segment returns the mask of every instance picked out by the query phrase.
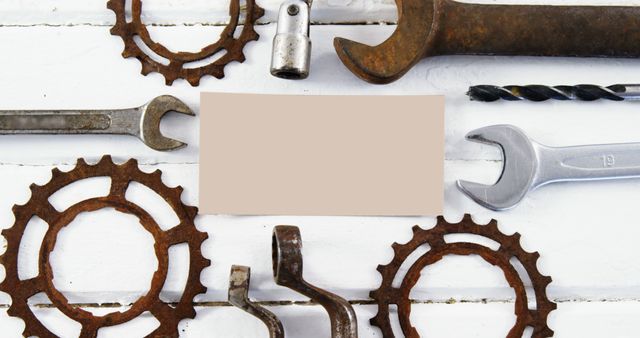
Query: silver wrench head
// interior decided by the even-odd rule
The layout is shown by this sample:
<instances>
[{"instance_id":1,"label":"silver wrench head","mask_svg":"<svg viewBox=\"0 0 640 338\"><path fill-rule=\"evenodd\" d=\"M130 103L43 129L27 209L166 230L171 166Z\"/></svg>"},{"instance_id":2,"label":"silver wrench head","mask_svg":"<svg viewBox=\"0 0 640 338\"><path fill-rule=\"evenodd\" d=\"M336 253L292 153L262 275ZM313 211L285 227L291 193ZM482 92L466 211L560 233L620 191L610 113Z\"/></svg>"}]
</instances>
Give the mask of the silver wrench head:
<instances>
[{"instance_id":1,"label":"silver wrench head","mask_svg":"<svg viewBox=\"0 0 640 338\"><path fill-rule=\"evenodd\" d=\"M470 141L499 146L502 150L503 164L502 174L496 183L492 185L487 185L461 180L457 182L458 188L477 203L489 209L498 211L509 209L518 204L533 187L537 171L539 161L534 142L530 140L524 132L515 126L507 125L496 125L478 129L469 133L466 137Z\"/></svg>"},{"instance_id":2,"label":"silver wrench head","mask_svg":"<svg viewBox=\"0 0 640 338\"><path fill-rule=\"evenodd\" d=\"M170 95L164 95L157 97L142 107L141 108L140 131L140 139L148 146L159 151L166 151L180 149L188 144L176 140L165 137L161 134L160 127L160 123L163 116L170 112L174 112L187 115L194 116L194 112L182 101Z\"/></svg>"}]
</instances>

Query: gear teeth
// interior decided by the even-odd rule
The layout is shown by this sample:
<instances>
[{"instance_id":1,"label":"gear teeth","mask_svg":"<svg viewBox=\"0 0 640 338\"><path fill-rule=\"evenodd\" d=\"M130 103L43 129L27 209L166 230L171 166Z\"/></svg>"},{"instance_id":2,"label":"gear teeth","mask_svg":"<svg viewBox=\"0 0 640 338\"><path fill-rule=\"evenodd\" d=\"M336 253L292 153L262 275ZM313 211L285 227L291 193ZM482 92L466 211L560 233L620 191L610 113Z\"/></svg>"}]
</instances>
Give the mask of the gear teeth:
<instances>
[{"instance_id":1,"label":"gear teeth","mask_svg":"<svg viewBox=\"0 0 640 338\"><path fill-rule=\"evenodd\" d=\"M370 319L369 321L370 325L379 327L381 326L380 323L379 312L377 315L371 318Z\"/></svg>"},{"instance_id":2,"label":"gear teeth","mask_svg":"<svg viewBox=\"0 0 640 338\"><path fill-rule=\"evenodd\" d=\"M153 73L153 68L149 63L143 62L142 65L141 70L141 74L145 76L149 75L152 71ZM166 84L170 85L171 83L169 82ZM169 81L169 79L166 80Z\"/></svg>"},{"instance_id":3,"label":"gear teeth","mask_svg":"<svg viewBox=\"0 0 640 338\"><path fill-rule=\"evenodd\" d=\"M126 45L122 53L121 54L123 58L128 59L126 58L131 58L136 56L136 52L134 51L132 47ZM115 30L115 27L114 28Z\"/></svg>"},{"instance_id":4,"label":"gear teeth","mask_svg":"<svg viewBox=\"0 0 640 338\"><path fill-rule=\"evenodd\" d=\"M76 167L88 166L88 165L84 158L78 158L76 162Z\"/></svg>"},{"instance_id":5,"label":"gear teeth","mask_svg":"<svg viewBox=\"0 0 640 338\"><path fill-rule=\"evenodd\" d=\"M139 163L137 159L132 158L123 164L124 167L139 167Z\"/></svg>"},{"instance_id":6,"label":"gear teeth","mask_svg":"<svg viewBox=\"0 0 640 338\"><path fill-rule=\"evenodd\" d=\"M60 169L56 167L51 170L52 178L52 180L57 178L61 176L63 173Z\"/></svg>"},{"instance_id":7,"label":"gear teeth","mask_svg":"<svg viewBox=\"0 0 640 338\"><path fill-rule=\"evenodd\" d=\"M492 219L486 226L489 231L492 232L501 232L499 231L498 222L494 219Z\"/></svg>"},{"instance_id":8,"label":"gear teeth","mask_svg":"<svg viewBox=\"0 0 640 338\"><path fill-rule=\"evenodd\" d=\"M490 220L487 225L480 225L474 222L470 214L465 214L460 222L450 223L442 216L438 216L436 225L428 230L424 230L417 226L412 227L414 235L410 241L402 245L393 242L394 257L388 265L378 265L376 269L383 277L379 288L370 292L369 297L373 299L378 306L378 314L370 320L371 325L378 327L382 332L382 337L394 337L389 316L389 305L393 304L400 307L410 306L407 299L397 298L389 298L401 291L393 286L393 281L398 275L400 267L417 248L428 243L432 249L437 246L444 249L449 244L443 241L446 234L469 234L481 236L494 241L500 245L500 249L492 252L506 259L498 259L502 263L496 264L504 269L510 257L516 257L524 267L533 284L537 305L536 309L523 314L516 309L516 315L520 318L533 313L535 318L541 318L533 324L534 332L551 332L551 335L543 336L534 333L533 337L538 338L552 337L553 331L546 326L546 321L550 312L556 309L557 305L548 299L546 288L552 281L551 277L542 275L537 268L536 263L540 256L537 252L527 253L520 245L521 234L517 233L508 236L499 231L499 226L496 220ZM418 337L415 332L406 332L407 336ZM410 322L410 318L403 317L401 321Z\"/></svg>"},{"instance_id":9,"label":"gear teeth","mask_svg":"<svg viewBox=\"0 0 640 338\"><path fill-rule=\"evenodd\" d=\"M158 179L162 180L161 179L162 173L159 169L157 169L150 174L153 178L157 180Z\"/></svg>"},{"instance_id":10,"label":"gear teeth","mask_svg":"<svg viewBox=\"0 0 640 338\"><path fill-rule=\"evenodd\" d=\"M211 75L219 79L224 78L224 67L233 61L244 62L246 58L243 51L244 47L250 42L256 40L260 37L255 30L254 26L258 19L264 15L264 10L253 0L247 0L247 8L245 21L239 37L234 39L233 33L238 27L239 13L232 13L231 26L227 26L232 33L219 38L215 44L225 46L226 54L209 64L198 68L185 68L183 64L195 61L200 61L211 57L216 53L207 53L206 47L197 53L171 53L171 55L161 55L171 62L168 66L154 60L138 47L134 37L143 35L146 29L136 17L130 24L126 20L126 0L109 0L106 7L116 13L116 22L110 31L112 35L120 36L124 42L125 46L122 56L126 58L135 56L143 65L142 74L147 75L154 71L164 75L166 85L170 86L179 78L185 79L193 86L199 86L201 78L206 75ZM161 54L160 49L164 47L157 43L152 43L147 46L156 54Z\"/></svg>"},{"instance_id":11,"label":"gear teeth","mask_svg":"<svg viewBox=\"0 0 640 338\"><path fill-rule=\"evenodd\" d=\"M0 234L7 240L6 250L0 257L0 262L5 267L6 277L0 284L0 290L9 294L12 303L6 311L10 316L22 319L25 323L24 336L54 337L54 335L34 317L26 299L19 299L27 293L16 292L25 286L18 278L17 254L26 225L33 214L41 211L40 203L45 201L59 189L74 182L90 177L105 176L139 182L151 188L168 202L180 219L180 225L185 229L177 235L190 245L189 255L191 264L189 278L181 299L182 310L176 310L166 315L170 317L161 321L158 332L165 332L164 336L178 336L178 322L185 318L194 318L193 300L197 294L205 293L207 289L200 280L203 269L211 265L211 260L203 257L201 251L202 244L208 238L208 234L197 230L194 223L198 208L186 205L181 201L182 187L170 188L161 181L162 172L157 170L150 174L141 171L136 160L129 160L120 165L114 164L112 156L104 155L95 165L89 165L85 159L79 158L76 162L76 167L70 171L63 172L57 168L52 169L52 179L44 185L31 184L29 188L32 193L30 200L22 206L17 204L12 207L15 219L12 227L1 230ZM89 317L84 325L98 325ZM168 243L165 238L162 242L153 244L156 248L162 243ZM118 202L113 195L104 197ZM160 303L161 299L157 298L150 301ZM34 291L39 291L42 286L38 286Z\"/></svg>"},{"instance_id":12,"label":"gear teeth","mask_svg":"<svg viewBox=\"0 0 640 338\"><path fill-rule=\"evenodd\" d=\"M116 165L111 155L104 155L98 162L95 166L99 167L102 166L114 166Z\"/></svg>"},{"instance_id":13,"label":"gear teeth","mask_svg":"<svg viewBox=\"0 0 640 338\"><path fill-rule=\"evenodd\" d=\"M515 233L514 233L511 237L514 242L520 243L521 239L521 234L517 232Z\"/></svg>"},{"instance_id":14,"label":"gear teeth","mask_svg":"<svg viewBox=\"0 0 640 338\"><path fill-rule=\"evenodd\" d=\"M195 87L199 86L200 82L200 77L190 77L192 78L188 78L187 81L191 86Z\"/></svg>"},{"instance_id":15,"label":"gear teeth","mask_svg":"<svg viewBox=\"0 0 640 338\"><path fill-rule=\"evenodd\" d=\"M198 212L198 207L188 206L185 208L188 214L189 218L193 220L197 216ZM208 234L207 237L208 239Z\"/></svg>"},{"instance_id":16,"label":"gear teeth","mask_svg":"<svg viewBox=\"0 0 640 338\"><path fill-rule=\"evenodd\" d=\"M459 223L475 223L472 218L471 214L465 214L463 217L461 222Z\"/></svg>"}]
</instances>

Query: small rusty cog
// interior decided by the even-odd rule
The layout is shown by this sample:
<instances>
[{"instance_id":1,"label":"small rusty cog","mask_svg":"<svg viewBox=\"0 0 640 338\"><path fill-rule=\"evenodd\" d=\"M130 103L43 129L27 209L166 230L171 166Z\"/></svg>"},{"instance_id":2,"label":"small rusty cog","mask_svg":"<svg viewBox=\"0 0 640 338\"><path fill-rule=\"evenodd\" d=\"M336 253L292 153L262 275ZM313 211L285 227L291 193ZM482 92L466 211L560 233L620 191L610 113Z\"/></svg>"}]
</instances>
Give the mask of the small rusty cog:
<instances>
[{"instance_id":1,"label":"small rusty cog","mask_svg":"<svg viewBox=\"0 0 640 338\"><path fill-rule=\"evenodd\" d=\"M9 316L18 317L25 321L24 337L56 337L36 317L29 307L27 299L44 291L55 307L67 316L81 324L80 338L96 337L100 328L121 324L133 319L148 310L161 324L146 337L178 337L178 324L183 319L196 317L192 298L207 291L200 281L200 275L203 269L210 265L210 261L202 256L200 247L207 238L207 234L196 229L194 221L198 211L196 207L188 206L181 202L182 187L170 188L163 184L160 170L150 173L141 172L135 159L120 165L115 165L110 156L105 156L96 165L88 165L83 159L79 159L75 168L67 173L53 168L51 181L42 186L31 184L32 197L26 204L13 206L15 221L13 227L1 231L7 242L7 249L0 259L6 270L6 277L0 285L0 290L11 295L12 303L8 311ZM144 228L151 233L155 241L154 249L158 262L158 269L153 275L149 291L139 299L125 312L116 312L96 317L92 313L71 305L61 292L55 288L49 257L54 248L59 231L73 221L79 213L95 211L104 208L113 208L118 211L136 216ZM35 215L49 224L38 257L39 275L33 278L20 280L18 276L18 256L19 248L26 226ZM160 293L168 273L169 247L183 243L188 243L190 263L187 281L182 295L178 303L171 305L161 302ZM125 195L129 184L134 181L144 185L162 197L176 214L181 223L164 232L150 215L140 206L126 200ZM77 181L95 177L111 177L111 188L107 196L83 200L63 211L56 210L49 201L49 197L62 188Z\"/></svg>"},{"instance_id":2,"label":"small rusty cog","mask_svg":"<svg viewBox=\"0 0 640 338\"><path fill-rule=\"evenodd\" d=\"M399 322L404 335L409 338L421 337L410 321L411 303L409 297L411 290L416 284L424 268L437 262L447 255L478 255L491 264L501 268L509 284L515 291L516 297L515 304L516 324L508 333L507 338L521 338L527 326L533 328L532 338L552 337L554 333L547 325L547 318L550 312L556 309L556 304L549 300L546 293L546 288L553 281L550 277L542 275L537 268L538 252L528 253L520 245L520 234L516 233L510 236L501 233L494 219L486 226L475 224L470 215L465 215L460 223L450 224L442 216L438 217L436 226L428 231L417 226L413 228L414 237L406 244L393 243L394 257L388 265L378 265L377 270L382 274L382 282L380 287L369 294L378 305L378 314L369 321L372 325L380 328L385 338L395 337L391 326L389 304L397 305ZM469 234L481 236L497 242L500 246L497 251L478 244L466 242L447 243L444 236L450 234ZM393 287L392 283L402 264L416 249L425 244L430 246L430 250L415 261L404 277L399 288ZM522 279L510 261L514 257L519 260L530 278L536 296L536 309L529 309L526 291Z\"/></svg>"},{"instance_id":3,"label":"small rusty cog","mask_svg":"<svg viewBox=\"0 0 640 338\"><path fill-rule=\"evenodd\" d=\"M236 61L241 63L245 61L243 49L248 42L258 40L259 36L254 27L255 22L264 15L264 10L253 0L246 0L246 17L240 36L235 39L234 34L239 23L240 13L240 0L231 0L229 11L231 19L216 42L205 47L198 52L173 52L161 44L154 41L151 37L141 18L142 8L142 0L132 0L132 21L127 23L126 10L126 0L109 0L106 7L115 12L116 22L111 31L112 35L120 36L124 42L125 46L122 56L126 58L135 57L141 62L142 66L141 74L146 75L152 72L158 72L164 76L167 85L171 85L176 79L181 78L186 80L193 86L198 86L201 78L206 75L211 75L219 79L224 78L224 67L231 62ZM152 51L159 56L168 60L168 64L166 65L155 60L138 46L134 38L136 36L140 37L141 41ZM185 64L206 59L224 50L225 54L211 63L200 67L190 68L185 67Z\"/></svg>"}]
</instances>

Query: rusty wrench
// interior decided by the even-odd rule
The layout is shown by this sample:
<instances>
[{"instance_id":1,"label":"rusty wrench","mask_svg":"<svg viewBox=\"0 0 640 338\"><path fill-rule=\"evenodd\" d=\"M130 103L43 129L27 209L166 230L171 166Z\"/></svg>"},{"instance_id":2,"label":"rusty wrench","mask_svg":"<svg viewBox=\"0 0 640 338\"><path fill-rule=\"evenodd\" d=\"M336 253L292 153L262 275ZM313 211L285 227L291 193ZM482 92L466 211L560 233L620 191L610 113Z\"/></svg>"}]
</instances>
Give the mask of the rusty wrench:
<instances>
[{"instance_id":1,"label":"rusty wrench","mask_svg":"<svg viewBox=\"0 0 640 338\"><path fill-rule=\"evenodd\" d=\"M195 115L187 105L173 96L166 95L157 97L143 106L129 109L111 110L69 110L35 111L18 110L10 111L0 111L0 135L27 134L123 134L135 136L144 142L148 147L160 151L166 151L178 149L184 147L185 143L165 137L160 132L160 122L163 116L171 111L191 116Z\"/></svg>"},{"instance_id":2,"label":"rusty wrench","mask_svg":"<svg viewBox=\"0 0 640 338\"><path fill-rule=\"evenodd\" d=\"M274 277L278 285L287 287L308 297L322 305L328 313L330 318L332 331L332 338L357 338L357 319L354 311L350 303L344 299L332 293L314 286L305 281L303 277L302 241L299 228L294 226L276 226L273 231L272 252Z\"/></svg>"},{"instance_id":3,"label":"rusty wrench","mask_svg":"<svg viewBox=\"0 0 640 338\"><path fill-rule=\"evenodd\" d=\"M397 28L393 35L380 45L374 47L342 38L335 38L334 45L340 58L350 71L366 81L381 84L393 82L402 76L422 58L440 55L514 55L547 56L614 57L640 57L640 7L620 6L560 6L538 5L492 5L463 3L451 0L396 0L399 16Z\"/></svg>"},{"instance_id":4,"label":"rusty wrench","mask_svg":"<svg viewBox=\"0 0 640 338\"><path fill-rule=\"evenodd\" d=\"M251 271L249 267L243 266L238 266L234 265L231 269L228 293L228 301L233 305L254 316L262 321L267 327L271 338L284 338L284 329L279 319L271 312L255 303L251 302L248 296L248 292L250 284L250 279Z\"/></svg>"}]
</instances>

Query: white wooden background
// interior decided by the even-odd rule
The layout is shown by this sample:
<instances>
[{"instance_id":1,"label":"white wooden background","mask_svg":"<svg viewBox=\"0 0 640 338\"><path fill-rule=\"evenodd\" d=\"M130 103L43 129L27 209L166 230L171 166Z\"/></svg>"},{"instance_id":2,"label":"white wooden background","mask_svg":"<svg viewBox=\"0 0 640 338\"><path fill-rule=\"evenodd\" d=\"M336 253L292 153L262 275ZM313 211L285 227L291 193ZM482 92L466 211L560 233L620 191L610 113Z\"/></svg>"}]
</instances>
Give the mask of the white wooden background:
<instances>
[{"instance_id":1,"label":"white wooden background","mask_svg":"<svg viewBox=\"0 0 640 338\"><path fill-rule=\"evenodd\" d=\"M639 180L553 185L532 193L517 209L499 214L485 210L462 195L453 184L459 178L490 182L498 177L501 165L498 150L464 141L466 131L497 123L514 123L545 144L558 145L639 141L640 111L635 103L471 103L464 95L469 84L518 84L631 83L640 81L640 63L636 60L485 57L443 57L424 60L399 82L379 87L360 81L345 69L332 50L332 38L342 36L372 43L382 42L392 31L395 18L395 6L391 0L315 0L313 18L319 24L312 27L313 48L312 73L308 81L292 82L272 78L267 71L279 0L258 1L268 12L257 29L262 38L246 47L247 62L226 67L226 79L205 78L197 89L180 80L168 88L159 74L142 77L138 61L120 57L123 41L108 34L115 17L102 0L0 0L0 105L2 109L89 108L123 108L138 105L157 95L168 93L178 96L198 111L199 91L293 94L446 94L446 217L452 222L471 212L478 223L497 218L504 233L521 232L524 249L541 252L540 271L554 278L548 293L560 305L548 320L557 337L637 337L640 308L640 223L637 212L640 201ZM202 253L214 263L201 276L209 292L198 297L197 319L183 321L179 327L183 337L267 337L267 331L259 321L225 303L230 265L236 263L253 267L251 298L267 303L283 321L288 337L329 337L329 319L321 307L307 304L307 299L274 283L271 270L271 232L274 224L300 225L304 242L305 276L309 281L358 303L368 300L368 292L381 282L375 267L392 259L391 243L409 241L412 225L433 226L432 218L290 217L199 216L196 226L210 234ZM52 258L56 285L71 301L99 314L121 310L145 292L157 263L152 252L152 240L133 219L107 210L83 215L62 232ZM102 154L112 154L117 161L137 157L146 172L161 168L165 184L185 186L184 201L195 206L198 195L198 119L171 116L161 126L167 134L189 141L190 147L170 154L151 151L134 138L105 136L29 137L0 136L0 229L13 225L11 206L29 200L29 184L48 182L52 167L71 168L79 156L95 162ZM513 295L500 271L476 257L448 257L425 271L411 297L422 303L413 306L412 320L424 337L503 337L514 322ZM184 0L145 0L144 14L154 38L176 50L197 50L217 36L226 17L228 1ZM74 337L80 327L46 306L46 297L32 299L38 315L60 337ZM172 252L171 280L162 297L169 301L176 298L186 273L186 258L180 248ZM152 317L143 317L135 322L99 331L101 337L142 337L155 325ZM0 337L19 337L25 323L5 314L11 298L0 293ZM36 222L23 247L25 254L21 274L35 274L38 230L44 227ZM64 206L103 190L104 182L96 179L80 189L56 196L55 205ZM373 305L355 305L361 337L380 337L381 333L367 322L377 312ZM141 190L131 195L151 208L162 224L171 225L169 213ZM591 1L587 3L640 5L638 0ZM584 4L588 1L557 1L553 4Z\"/></svg>"}]
</instances>

